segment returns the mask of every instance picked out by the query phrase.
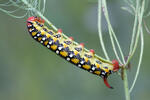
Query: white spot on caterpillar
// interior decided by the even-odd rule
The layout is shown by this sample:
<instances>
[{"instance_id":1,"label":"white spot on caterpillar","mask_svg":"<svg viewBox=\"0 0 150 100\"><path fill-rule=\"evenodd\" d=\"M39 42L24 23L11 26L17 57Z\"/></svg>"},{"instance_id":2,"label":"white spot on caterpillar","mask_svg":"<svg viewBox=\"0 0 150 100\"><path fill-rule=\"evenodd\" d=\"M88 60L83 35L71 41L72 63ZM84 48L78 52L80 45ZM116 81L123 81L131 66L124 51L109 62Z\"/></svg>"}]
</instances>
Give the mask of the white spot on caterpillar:
<instances>
[{"instance_id":1,"label":"white spot on caterpillar","mask_svg":"<svg viewBox=\"0 0 150 100\"><path fill-rule=\"evenodd\" d=\"M94 71L91 70L88 72L92 73Z\"/></svg>"},{"instance_id":2,"label":"white spot on caterpillar","mask_svg":"<svg viewBox=\"0 0 150 100\"><path fill-rule=\"evenodd\" d=\"M68 55L71 57L73 57L73 54Z\"/></svg>"},{"instance_id":3,"label":"white spot on caterpillar","mask_svg":"<svg viewBox=\"0 0 150 100\"><path fill-rule=\"evenodd\" d=\"M40 43L43 43L43 41L40 41Z\"/></svg>"},{"instance_id":4,"label":"white spot on caterpillar","mask_svg":"<svg viewBox=\"0 0 150 100\"><path fill-rule=\"evenodd\" d=\"M80 63L79 65L78 63L78 67L81 67Z\"/></svg>"},{"instance_id":5,"label":"white spot on caterpillar","mask_svg":"<svg viewBox=\"0 0 150 100\"><path fill-rule=\"evenodd\" d=\"M79 62L82 64L84 64L84 61Z\"/></svg>"},{"instance_id":6,"label":"white spot on caterpillar","mask_svg":"<svg viewBox=\"0 0 150 100\"><path fill-rule=\"evenodd\" d=\"M59 50L62 50L63 47L58 47Z\"/></svg>"},{"instance_id":7,"label":"white spot on caterpillar","mask_svg":"<svg viewBox=\"0 0 150 100\"><path fill-rule=\"evenodd\" d=\"M92 67L93 72L95 69L95 67Z\"/></svg>"},{"instance_id":8,"label":"white spot on caterpillar","mask_svg":"<svg viewBox=\"0 0 150 100\"><path fill-rule=\"evenodd\" d=\"M70 61L70 58L67 58L67 61Z\"/></svg>"},{"instance_id":9,"label":"white spot on caterpillar","mask_svg":"<svg viewBox=\"0 0 150 100\"><path fill-rule=\"evenodd\" d=\"M35 36L34 38L36 39L38 37Z\"/></svg>"},{"instance_id":10,"label":"white spot on caterpillar","mask_svg":"<svg viewBox=\"0 0 150 100\"><path fill-rule=\"evenodd\" d=\"M40 36L40 34L37 34L37 36Z\"/></svg>"},{"instance_id":11,"label":"white spot on caterpillar","mask_svg":"<svg viewBox=\"0 0 150 100\"><path fill-rule=\"evenodd\" d=\"M50 41L49 44L52 44L52 41Z\"/></svg>"},{"instance_id":12,"label":"white spot on caterpillar","mask_svg":"<svg viewBox=\"0 0 150 100\"><path fill-rule=\"evenodd\" d=\"M48 46L47 44L47 48L50 48L49 44Z\"/></svg>"},{"instance_id":13,"label":"white spot on caterpillar","mask_svg":"<svg viewBox=\"0 0 150 100\"><path fill-rule=\"evenodd\" d=\"M44 42L46 38L45 37L41 39L43 40Z\"/></svg>"},{"instance_id":14,"label":"white spot on caterpillar","mask_svg":"<svg viewBox=\"0 0 150 100\"><path fill-rule=\"evenodd\" d=\"M102 72L102 75L105 75L105 72Z\"/></svg>"},{"instance_id":15,"label":"white spot on caterpillar","mask_svg":"<svg viewBox=\"0 0 150 100\"><path fill-rule=\"evenodd\" d=\"M57 49L56 54L59 54L59 51Z\"/></svg>"}]
</instances>

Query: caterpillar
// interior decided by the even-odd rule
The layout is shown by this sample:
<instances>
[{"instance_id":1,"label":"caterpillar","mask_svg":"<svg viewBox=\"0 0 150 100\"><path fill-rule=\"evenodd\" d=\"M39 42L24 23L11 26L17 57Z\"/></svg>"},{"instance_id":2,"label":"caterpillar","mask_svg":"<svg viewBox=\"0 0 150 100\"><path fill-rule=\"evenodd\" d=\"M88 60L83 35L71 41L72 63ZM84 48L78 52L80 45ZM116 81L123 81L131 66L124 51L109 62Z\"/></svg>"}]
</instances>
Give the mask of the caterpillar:
<instances>
[{"instance_id":1,"label":"caterpillar","mask_svg":"<svg viewBox=\"0 0 150 100\"><path fill-rule=\"evenodd\" d=\"M110 63L97 58L93 49L88 50L90 51L85 50L84 45L83 43L77 44L79 43L75 44L74 43L73 37L65 38L64 38L62 34L63 34L61 29L57 29L59 30L56 32L54 30L47 28L44 24L44 20L38 17L36 17L32 16L27 19L27 25L28 31L32 37L34 39L41 44L66 60L71 63L82 69L83 69L91 73L99 76L103 79L104 83L108 88L113 88L108 84L107 79L107 77L114 72L118 71L119 69L119 64L117 60L114 60Z\"/></svg>"}]
</instances>

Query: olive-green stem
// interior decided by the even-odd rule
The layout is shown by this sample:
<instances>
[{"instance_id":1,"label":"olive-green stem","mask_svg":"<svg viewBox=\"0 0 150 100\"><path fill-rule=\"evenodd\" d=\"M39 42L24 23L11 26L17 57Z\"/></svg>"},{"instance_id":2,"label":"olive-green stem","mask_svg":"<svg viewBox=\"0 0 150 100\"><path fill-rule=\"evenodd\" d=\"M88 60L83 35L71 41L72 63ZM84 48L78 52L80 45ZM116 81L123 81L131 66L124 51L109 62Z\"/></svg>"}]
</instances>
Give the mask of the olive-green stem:
<instances>
[{"instance_id":1,"label":"olive-green stem","mask_svg":"<svg viewBox=\"0 0 150 100\"><path fill-rule=\"evenodd\" d=\"M137 15L136 13L135 16L136 14L135 19L136 22L136 16L138 16L137 20L138 18L138 20L137 34L135 38L135 43L133 49L132 48L133 47L131 47L130 51L132 49L131 53L125 65L124 66L124 67L127 66L127 65L133 56L136 50L138 44L140 33L141 32L141 34L143 34L142 29L142 20L144 12L145 2L145 0L143 0L142 3L141 9L138 9ZM140 59L139 57L140 62L139 62L135 78L132 85L130 89L130 92L128 87L127 89L128 86L127 79L126 69L124 69L124 84L125 92L127 95L126 96L126 100L130 100L130 98L129 97L132 90L134 86L137 79L137 77L139 74L139 70L142 59L143 51L143 44L144 46L143 41L143 37L142 39L143 35L142 35L141 36L141 48ZM134 34L135 34L134 31L135 33L135 29L134 29L133 30L133 34ZM136 25L134 25L134 28L136 27ZM133 35L132 39L134 38L134 35ZM133 23L136 24L137 22ZM130 45L132 46L134 44ZM131 41L133 42L133 40Z\"/></svg>"},{"instance_id":2,"label":"olive-green stem","mask_svg":"<svg viewBox=\"0 0 150 100\"><path fill-rule=\"evenodd\" d=\"M132 36L131 41L129 54L131 54L133 47L136 33L137 23L138 18L139 4L139 0L136 1L136 6L134 18L134 24L132 32Z\"/></svg>"},{"instance_id":3,"label":"olive-green stem","mask_svg":"<svg viewBox=\"0 0 150 100\"><path fill-rule=\"evenodd\" d=\"M129 91L131 93L134 87L139 74L142 61L144 48L144 40L143 33L143 29L141 29L141 35L140 33L141 39L141 50L138 64L136 74L132 84Z\"/></svg>"},{"instance_id":4,"label":"olive-green stem","mask_svg":"<svg viewBox=\"0 0 150 100\"><path fill-rule=\"evenodd\" d=\"M124 81L124 85L125 95L126 100L130 100L130 95L128 83L127 71L128 70L124 68L123 71L123 76L124 80L122 81Z\"/></svg>"},{"instance_id":5,"label":"olive-green stem","mask_svg":"<svg viewBox=\"0 0 150 100\"><path fill-rule=\"evenodd\" d=\"M102 1L100 0L98 0L98 29L99 37L101 45L102 48L105 56L107 60L111 60L110 59L106 50L103 39L102 32L101 23L102 9L101 10L102 6Z\"/></svg>"},{"instance_id":6,"label":"olive-green stem","mask_svg":"<svg viewBox=\"0 0 150 100\"><path fill-rule=\"evenodd\" d=\"M102 0L102 3L104 15L106 19L108 26L109 33L112 45L114 53L115 53L117 59L120 63L121 64L122 64L125 63L124 56L121 48L117 38L113 29L110 21L108 12L107 8L107 4L106 0ZM117 51L116 48L116 47L114 42L115 40L117 45L122 58L122 61L120 59ZM121 62L123 61L123 63Z\"/></svg>"},{"instance_id":7,"label":"olive-green stem","mask_svg":"<svg viewBox=\"0 0 150 100\"><path fill-rule=\"evenodd\" d=\"M123 64L119 57L118 53L116 49L115 42L113 41L116 41L116 43L119 49L119 51L121 55L123 62L125 62L123 53L117 38L113 29L111 25L111 23L109 17L108 11L107 8L107 4L106 0L102 0L102 4L104 15L105 16L108 27L109 34L111 41L113 50L116 56L116 57L120 64Z\"/></svg>"},{"instance_id":8,"label":"olive-green stem","mask_svg":"<svg viewBox=\"0 0 150 100\"><path fill-rule=\"evenodd\" d=\"M142 22L143 18L142 20L143 17L145 4L145 0L143 0L142 3L141 9L139 10L137 15L138 17L138 26L137 30L138 28L137 33L135 40L135 43L132 51L131 54L130 54L128 59L125 65L123 66L127 66L134 54L136 50L138 43L141 30L142 26Z\"/></svg>"}]
</instances>

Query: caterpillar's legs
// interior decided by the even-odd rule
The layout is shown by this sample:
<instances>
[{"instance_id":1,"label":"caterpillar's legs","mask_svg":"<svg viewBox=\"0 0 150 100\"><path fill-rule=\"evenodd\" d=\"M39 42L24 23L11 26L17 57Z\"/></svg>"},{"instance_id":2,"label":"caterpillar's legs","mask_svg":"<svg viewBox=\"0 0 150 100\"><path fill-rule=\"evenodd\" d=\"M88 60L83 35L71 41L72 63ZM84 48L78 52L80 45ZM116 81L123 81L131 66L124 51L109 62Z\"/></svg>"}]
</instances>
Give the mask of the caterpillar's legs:
<instances>
[{"instance_id":1,"label":"caterpillar's legs","mask_svg":"<svg viewBox=\"0 0 150 100\"><path fill-rule=\"evenodd\" d=\"M104 77L103 80L105 85L109 88L113 89L114 88L110 86L107 80L108 79Z\"/></svg>"}]
</instances>

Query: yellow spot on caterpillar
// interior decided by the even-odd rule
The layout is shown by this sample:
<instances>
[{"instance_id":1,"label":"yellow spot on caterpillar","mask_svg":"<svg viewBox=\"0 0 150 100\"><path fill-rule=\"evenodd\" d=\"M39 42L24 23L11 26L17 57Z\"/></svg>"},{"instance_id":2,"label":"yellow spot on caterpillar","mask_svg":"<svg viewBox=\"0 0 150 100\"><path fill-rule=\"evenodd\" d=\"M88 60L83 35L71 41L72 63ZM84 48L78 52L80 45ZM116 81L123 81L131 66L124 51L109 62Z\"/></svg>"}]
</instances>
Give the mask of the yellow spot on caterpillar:
<instances>
[{"instance_id":1,"label":"yellow spot on caterpillar","mask_svg":"<svg viewBox=\"0 0 150 100\"><path fill-rule=\"evenodd\" d=\"M40 37L39 36L38 41L41 41L42 38Z\"/></svg>"},{"instance_id":2,"label":"yellow spot on caterpillar","mask_svg":"<svg viewBox=\"0 0 150 100\"><path fill-rule=\"evenodd\" d=\"M106 73L110 71L108 69L104 69Z\"/></svg>"},{"instance_id":3,"label":"yellow spot on caterpillar","mask_svg":"<svg viewBox=\"0 0 150 100\"><path fill-rule=\"evenodd\" d=\"M95 71L93 72L97 75L100 75L100 71Z\"/></svg>"},{"instance_id":4,"label":"yellow spot on caterpillar","mask_svg":"<svg viewBox=\"0 0 150 100\"><path fill-rule=\"evenodd\" d=\"M40 26L37 26L36 28L39 32L42 28Z\"/></svg>"},{"instance_id":5,"label":"yellow spot on caterpillar","mask_svg":"<svg viewBox=\"0 0 150 100\"><path fill-rule=\"evenodd\" d=\"M35 36L37 33L36 32L32 32L32 36Z\"/></svg>"},{"instance_id":6,"label":"yellow spot on caterpillar","mask_svg":"<svg viewBox=\"0 0 150 100\"><path fill-rule=\"evenodd\" d=\"M87 70L89 70L90 69L90 65L83 65L82 67Z\"/></svg>"},{"instance_id":7,"label":"yellow spot on caterpillar","mask_svg":"<svg viewBox=\"0 0 150 100\"><path fill-rule=\"evenodd\" d=\"M48 39L50 36L50 34L47 33L46 36Z\"/></svg>"},{"instance_id":8,"label":"yellow spot on caterpillar","mask_svg":"<svg viewBox=\"0 0 150 100\"><path fill-rule=\"evenodd\" d=\"M60 54L61 55L64 57L68 56L68 52L65 51L61 51Z\"/></svg>"},{"instance_id":9,"label":"yellow spot on caterpillar","mask_svg":"<svg viewBox=\"0 0 150 100\"><path fill-rule=\"evenodd\" d=\"M57 49L57 45L52 45L51 48L52 50L56 50Z\"/></svg>"},{"instance_id":10,"label":"yellow spot on caterpillar","mask_svg":"<svg viewBox=\"0 0 150 100\"><path fill-rule=\"evenodd\" d=\"M64 46L65 49L68 45L64 43L63 47Z\"/></svg>"},{"instance_id":11,"label":"yellow spot on caterpillar","mask_svg":"<svg viewBox=\"0 0 150 100\"><path fill-rule=\"evenodd\" d=\"M38 25L34 23L34 27L38 27Z\"/></svg>"},{"instance_id":12,"label":"yellow spot on caterpillar","mask_svg":"<svg viewBox=\"0 0 150 100\"><path fill-rule=\"evenodd\" d=\"M78 51L74 51L74 54L77 55L78 53Z\"/></svg>"},{"instance_id":13,"label":"yellow spot on caterpillar","mask_svg":"<svg viewBox=\"0 0 150 100\"><path fill-rule=\"evenodd\" d=\"M45 31L43 30L41 30L41 35L45 35Z\"/></svg>"},{"instance_id":14,"label":"yellow spot on caterpillar","mask_svg":"<svg viewBox=\"0 0 150 100\"><path fill-rule=\"evenodd\" d=\"M55 37L53 39L55 43L57 40L57 38Z\"/></svg>"},{"instance_id":15,"label":"yellow spot on caterpillar","mask_svg":"<svg viewBox=\"0 0 150 100\"><path fill-rule=\"evenodd\" d=\"M72 61L72 62L76 64L79 63L79 59L75 58L74 58L70 60Z\"/></svg>"},{"instance_id":16,"label":"yellow spot on caterpillar","mask_svg":"<svg viewBox=\"0 0 150 100\"><path fill-rule=\"evenodd\" d=\"M100 68L100 64L97 64L96 62L96 67L99 68Z\"/></svg>"},{"instance_id":17,"label":"yellow spot on caterpillar","mask_svg":"<svg viewBox=\"0 0 150 100\"><path fill-rule=\"evenodd\" d=\"M45 40L44 45L47 45L48 43L48 41L46 41Z\"/></svg>"},{"instance_id":18,"label":"yellow spot on caterpillar","mask_svg":"<svg viewBox=\"0 0 150 100\"><path fill-rule=\"evenodd\" d=\"M86 56L85 61L88 62L88 58Z\"/></svg>"}]
</instances>

